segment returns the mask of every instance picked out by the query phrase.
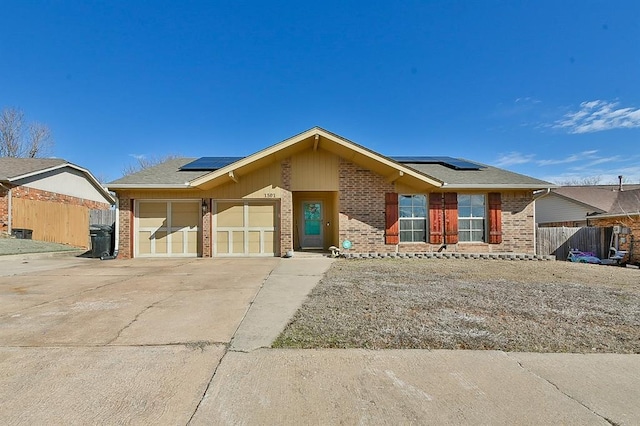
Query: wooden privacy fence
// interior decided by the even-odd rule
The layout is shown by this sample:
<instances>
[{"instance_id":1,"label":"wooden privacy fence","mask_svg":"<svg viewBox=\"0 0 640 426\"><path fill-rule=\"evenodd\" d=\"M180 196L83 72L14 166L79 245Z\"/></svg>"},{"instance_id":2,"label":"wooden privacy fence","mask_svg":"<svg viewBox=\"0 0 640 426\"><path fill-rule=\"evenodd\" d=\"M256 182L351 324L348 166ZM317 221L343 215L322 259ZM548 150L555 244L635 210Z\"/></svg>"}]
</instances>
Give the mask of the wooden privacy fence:
<instances>
[{"instance_id":1,"label":"wooden privacy fence","mask_svg":"<svg viewBox=\"0 0 640 426\"><path fill-rule=\"evenodd\" d=\"M116 213L115 209L102 210L92 209L89 214L89 225L113 225L116 219Z\"/></svg>"},{"instance_id":2,"label":"wooden privacy fence","mask_svg":"<svg viewBox=\"0 0 640 426\"><path fill-rule=\"evenodd\" d=\"M75 246L85 248L89 246L89 213L87 207L44 201L40 201L18 198L13 198L12 203L12 229L22 228L33 230L32 238L36 240L69 244Z\"/></svg>"},{"instance_id":3,"label":"wooden privacy fence","mask_svg":"<svg viewBox=\"0 0 640 426\"><path fill-rule=\"evenodd\" d=\"M610 234L610 228L594 227L537 227L536 232L536 254L543 255L555 255L557 260L566 260L570 249L577 249L584 252L591 252L600 258L604 258L608 257L609 242Z\"/></svg>"}]
</instances>

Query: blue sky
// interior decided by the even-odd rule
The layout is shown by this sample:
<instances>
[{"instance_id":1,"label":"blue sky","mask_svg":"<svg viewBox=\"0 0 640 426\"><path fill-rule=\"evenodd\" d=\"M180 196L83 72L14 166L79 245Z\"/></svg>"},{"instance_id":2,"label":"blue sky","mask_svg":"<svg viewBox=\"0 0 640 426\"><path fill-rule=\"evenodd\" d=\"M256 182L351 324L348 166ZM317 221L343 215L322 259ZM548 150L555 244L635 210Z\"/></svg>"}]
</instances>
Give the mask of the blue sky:
<instances>
[{"instance_id":1,"label":"blue sky","mask_svg":"<svg viewBox=\"0 0 640 426\"><path fill-rule=\"evenodd\" d=\"M28 119L48 124L56 139L55 155L90 169L96 176L110 181L121 176L123 168L138 156L244 156L317 125L387 155L448 155L470 159L556 182L599 176L602 183L614 182L620 173L630 182L640 182L640 1L376 1L349 2L233 1L25 1L3 2L0 32L0 107L20 107Z\"/></svg>"}]
</instances>

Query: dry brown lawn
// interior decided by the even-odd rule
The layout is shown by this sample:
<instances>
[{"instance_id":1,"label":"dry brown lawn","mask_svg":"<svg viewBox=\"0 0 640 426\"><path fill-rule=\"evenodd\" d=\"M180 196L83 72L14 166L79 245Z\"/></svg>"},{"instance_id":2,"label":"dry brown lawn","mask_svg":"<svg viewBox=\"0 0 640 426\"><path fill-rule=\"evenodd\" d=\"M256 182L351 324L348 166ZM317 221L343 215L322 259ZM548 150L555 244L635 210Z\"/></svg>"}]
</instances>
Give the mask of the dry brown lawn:
<instances>
[{"instance_id":1,"label":"dry brown lawn","mask_svg":"<svg viewBox=\"0 0 640 426\"><path fill-rule=\"evenodd\" d=\"M640 353L640 270L620 267L547 261L472 260L420 260L379 259L375 260L342 260L336 261L274 344L275 347L313 348L370 348L477 349L538 352L595 352Z\"/></svg>"}]
</instances>

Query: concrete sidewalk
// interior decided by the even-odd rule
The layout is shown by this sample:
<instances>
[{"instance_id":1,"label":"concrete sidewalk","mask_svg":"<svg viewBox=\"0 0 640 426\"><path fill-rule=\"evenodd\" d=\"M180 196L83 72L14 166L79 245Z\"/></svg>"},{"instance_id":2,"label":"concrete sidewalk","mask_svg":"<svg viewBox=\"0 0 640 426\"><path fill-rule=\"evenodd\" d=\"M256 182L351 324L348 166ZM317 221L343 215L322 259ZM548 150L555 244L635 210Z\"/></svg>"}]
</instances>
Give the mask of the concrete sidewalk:
<instances>
[{"instance_id":1,"label":"concrete sidewalk","mask_svg":"<svg viewBox=\"0 0 640 426\"><path fill-rule=\"evenodd\" d=\"M583 425L640 424L640 355L506 353L493 351L361 350L290 350L260 349L247 353L230 352L226 354L192 420L193 425L224 425L247 424L283 425L306 424L329 425L334 424L357 425L452 424L531 425L550 424Z\"/></svg>"}]
</instances>

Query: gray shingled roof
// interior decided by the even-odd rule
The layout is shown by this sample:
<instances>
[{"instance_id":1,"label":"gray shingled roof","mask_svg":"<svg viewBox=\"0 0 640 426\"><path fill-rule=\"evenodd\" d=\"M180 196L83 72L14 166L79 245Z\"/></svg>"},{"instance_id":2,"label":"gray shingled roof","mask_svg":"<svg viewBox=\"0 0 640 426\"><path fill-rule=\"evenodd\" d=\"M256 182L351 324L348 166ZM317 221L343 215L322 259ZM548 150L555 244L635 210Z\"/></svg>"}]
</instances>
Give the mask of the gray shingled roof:
<instances>
[{"instance_id":1,"label":"gray shingled roof","mask_svg":"<svg viewBox=\"0 0 640 426\"><path fill-rule=\"evenodd\" d=\"M604 212L609 211L617 197L618 192L615 192L611 189L594 186L565 186L554 189L553 192L554 193L571 200L594 207Z\"/></svg>"},{"instance_id":2,"label":"gray shingled roof","mask_svg":"<svg viewBox=\"0 0 640 426\"><path fill-rule=\"evenodd\" d=\"M470 186L478 187L483 185L488 187L495 186L505 186L509 185L520 186L529 186L532 188L545 188L555 186L551 183L513 172L491 166L481 165L486 168L479 170L456 170L440 164L425 164L403 163L406 166L445 182L449 186L459 187Z\"/></svg>"},{"instance_id":3,"label":"gray shingled roof","mask_svg":"<svg viewBox=\"0 0 640 426\"><path fill-rule=\"evenodd\" d=\"M640 214L640 188L635 190L617 192L618 196L608 213L612 215L614 214L619 215L636 214Z\"/></svg>"},{"instance_id":4,"label":"gray shingled roof","mask_svg":"<svg viewBox=\"0 0 640 426\"><path fill-rule=\"evenodd\" d=\"M60 159L28 158L0 157L0 179L10 180L23 175L47 169L67 163L67 161Z\"/></svg>"},{"instance_id":5,"label":"gray shingled roof","mask_svg":"<svg viewBox=\"0 0 640 426\"><path fill-rule=\"evenodd\" d=\"M439 164L423 164L403 163L404 165L429 176L446 182L447 186L456 187L484 186L488 187L497 186L524 186L532 188L545 188L553 185L547 182L509 171L489 166L480 170L455 170ZM184 185L188 182L211 172L203 171L179 171L180 167L195 160L195 158L176 158L110 182L107 186L116 187L122 185L139 185L144 186L151 185L158 186L165 185L169 186Z\"/></svg>"},{"instance_id":6,"label":"gray shingled roof","mask_svg":"<svg viewBox=\"0 0 640 426\"><path fill-rule=\"evenodd\" d=\"M123 177L108 183L107 186L130 185L183 185L192 180L211 172L205 171L179 171L180 167L197 159L195 158L175 158L160 164Z\"/></svg>"}]
</instances>

